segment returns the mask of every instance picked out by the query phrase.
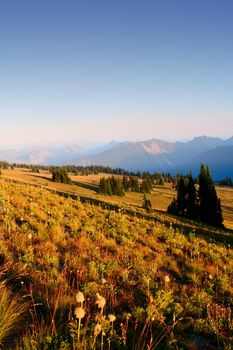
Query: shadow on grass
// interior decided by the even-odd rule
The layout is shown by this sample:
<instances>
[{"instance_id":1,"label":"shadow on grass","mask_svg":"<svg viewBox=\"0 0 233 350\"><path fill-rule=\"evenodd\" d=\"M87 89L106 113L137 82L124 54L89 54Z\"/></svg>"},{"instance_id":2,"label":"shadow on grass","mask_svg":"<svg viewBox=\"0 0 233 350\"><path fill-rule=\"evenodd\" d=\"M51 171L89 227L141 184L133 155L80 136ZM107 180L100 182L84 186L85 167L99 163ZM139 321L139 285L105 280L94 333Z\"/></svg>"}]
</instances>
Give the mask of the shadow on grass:
<instances>
[{"instance_id":1,"label":"shadow on grass","mask_svg":"<svg viewBox=\"0 0 233 350\"><path fill-rule=\"evenodd\" d=\"M71 184L79 187L91 190L95 192L95 193L99 193L99 189L98 186L93 185L89 184L76 181L72 181ZM52 179L42 175L32 175L34 174L30 175L33 176L35 178L40 178L50 182L53 182Z\"/></svg>"},{"instance_id":2,"label":"shadow on grass","mask_svg":"<svg viewBox=\"0 0 233 350\"><path fill-rule=\"evenodd\" d=\"M72 181L73 184L79 187L91 190L97 193L99 193L99 187L95 185L90 185L92 184L85 183L74 181Z\"/></svg>"},{"instance_id":3,"label":"shadow on grass","mask_svg":"<svg viewBox=\"0 0 233 350\"><path fill-rule=\"evenodd\" d=\"M146 214L136 211L129 209L123 208L117 204L109 203L99 199L80 195L70 192L48 188L41 185L35 184L28 184L23 181L16 180L4 178L5 182L18 183L25 184L25 185L42 188L66 198L71 198L75 200L79 200L83 203L87 203L99 206L105 209L124 212L124 213L129 215L134 216L156 222L159 222L163 224L167 227L171 227L176 228L185 235L189 236L190 234L194 234L195 229L195 235L203 238L209 241L217 242L225 244L229 244L233 247L233 230L224 228L218 228L202 224L203 223L191 221L174 216L162 211L156 210L153 211L154 215ZM166 217L164 219L156 215L155 213L164 215ZM180 222L172 222L172 219L174 219ZM45 177L41 177L51 181L52 180ZM94 186L89 185L95 188L95 192L98 189Z\"/></svg>"},{"instance_id":4,"label":"shadow on grass","mask_svg":"<svg viewBox=\"0 0 233 350\"><path fill-rule=\"evenodd\" d=\"M53 182L51 178L49 177L44 176L40 175L36 175L30 174L32 177L36 178L40 178L50 182Z\"/></svg>"}]
</instances>

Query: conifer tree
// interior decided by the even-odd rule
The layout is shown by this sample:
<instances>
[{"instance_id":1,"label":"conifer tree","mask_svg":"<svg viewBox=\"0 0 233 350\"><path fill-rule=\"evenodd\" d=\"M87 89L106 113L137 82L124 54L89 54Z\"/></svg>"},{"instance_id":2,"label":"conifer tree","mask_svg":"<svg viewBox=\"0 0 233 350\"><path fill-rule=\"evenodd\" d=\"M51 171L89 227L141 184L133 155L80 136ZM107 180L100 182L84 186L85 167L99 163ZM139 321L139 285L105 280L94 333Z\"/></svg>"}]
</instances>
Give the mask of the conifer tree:
<instances>
[{"instance_id":1,"label":"conifer tree","mask_svg":"<svg viewBox=\"0 0 233 350\"><path fill-rule=\"evenodd\" d=\"M191 172L188 176L188 181L186 187L186 214L188 218L193 219L197 218L197 197L196 190L193 178Z\"/></svg>"},{"instance_id":2,"label":"conifer tree","mask_svg":"<svg viewBox=\"0 0 233 350\"><path fill-rule=\"evenodd\" d=\"M144 209L148 212L151 212L152 208L151 201L147 198L145 193L144 192L143 201L143 205L142 205Z\"/></svg>"},{"instance_id":3,"label":"conifer tree","mask_svg":"<svg viewBox=\"0 0 233 350\"><path fill-rule=\"evenodd\" d=\"M187 202L186 201L186 188L183 176L182 175L178 181L177 188L177 205L178 215L183 216L185 215Z\"/></svg>"},{"instance_id":4,"label":"conifer tree","mask_svg":"<svg viewBox=\"0 0 233 350\"><path fill-rule=\"evenodd\" d=\"M221 201L219 197L218 199L217 214L217 216L216 225L221 227L222 225L223 227L223 218L222 214Z\"/></svg>"},{"instance_id":5,"label":"conifer tree","mask_svg":"<svg viewBox=\"0 0 233 350\"><path fill-rule=\"evenodd\" d=\"M101 178L100 181L99 185L100 193L107 194L107 193L106 179L105 178Z\"/></svg>"},{"instance_id":6,"label":"conifer tree","mask_svg":"<svg viewBox=\"0 0 233 350\"><path fill-rule=\"evenodd\" d=\"M113 193L112 194L112 189L111 184L109 179L108 177L105 181L106 194L110 195L110 197Z\"/></svg>"},{"instance_id":7,"label":"conifer tree","mask_svg":"<svg viewBox=\"0 0 233 350\"><path fill-rule=\"evenodd\" d=\"M217 195L215 187L208 166L205 167L203 164L201 164L199 178L199 189L198 193L199 199L199 216L200 220L208 224L218 226L222 226L223 222L221 208L221 203Z\"/></svg>"},{"instance_id":8,"label":"conifer tree","mask_svg":"<svg viewBox=\"0 0 233 350\"><path fill-rule=\"evenodd\" d=\"M178 179L176 190L177 188L177 198L174 198L167 210L170 214L187 217L190 219L198 219L203 222L216 226L223 226L223 219L222 215L221 202L217 195L213 180L211 176L210 171L208 167L201 164L199 177L198 178L199 182L198 197L194 181L191 173L187 176L186 183L182 176Z\"/></svg>"}]
</instances>

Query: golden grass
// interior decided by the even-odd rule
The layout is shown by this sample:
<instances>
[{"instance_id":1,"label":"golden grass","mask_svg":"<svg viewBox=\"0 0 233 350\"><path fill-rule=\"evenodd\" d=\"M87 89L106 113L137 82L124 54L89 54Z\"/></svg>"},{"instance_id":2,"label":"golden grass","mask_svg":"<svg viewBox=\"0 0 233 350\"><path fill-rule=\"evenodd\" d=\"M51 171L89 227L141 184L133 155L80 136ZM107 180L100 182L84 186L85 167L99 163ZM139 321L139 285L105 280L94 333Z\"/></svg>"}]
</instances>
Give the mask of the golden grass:
<instances>
[{"instance_id":1,"label":"golden grass","mask_svg":"<svg viewBox=\"0 0 233 350\"><path fill-rule=\"evenodd\" d=\"M95 198L99 200L114 204L127 208L138 208L142 206L143 196L141 193L127 192L124 197L102 195L98 193L98 187L100 178L104 176L109 176L109 174L103 174L83 176L77 175L79 176L70 175L73 182L73 185L55 183L51 181L51 173L47 171L41 171L39 174L30 172L26 169L17 168L13 170L12 169L2 170L2 177L19 180L23 181L27 183L46 187L47 188L62 191L73 193L84 197ZM171 184L166 183L165 186L154 186L153 191L148 196L152 204L152 208L158 211L166 212L168 206L176 193L172 188ZM225 228L233 229L233 188L222 187L216 186L218 195L221 199L224 221Z\"/></svg>"},{"instance_id":2,"label":"golden grass","mask_svg":"<svg viewBox=\"0 0 233 350\"><path fill-rule=\"evenodd\" d=\"M140 337L149 317L148 331L155 331L162 323L167 327L172 327L174 319L185 318L185 322L178 331L172 328L175 337L180 341L177 348L186 348L182 344L190 330L188 325L191 321L191 333L212 335L216 334L231 337L231 324L224 317L224 329L221 322L213 330L212 325L219 321L214 313L210 312L211 320L206 319L207 306L217 305L225 312L224 305L232 305L232 285L233 257L232 249L225 243L217 243L211 240L217 234L209 227L212 236L203 239L194 223L185 231L182 221L165 214L156 214L169 220L166 225L153 218L149 219L145 216L129 215L124 211L109 210L70 198L65 198L50 191L23 184L13 184L0 180L1 203L0 210L0 251L5 271L1 276L1 280L10 281L15 288L19 288L22 297L30 296L34 306L32 319L33 323L25 331L20 349L74 349L73 340L80 338L80 342L92 341L93 330L99 310L95 300L96 292L106 299L104 315L113 314L117 317L115 322L116 338L112 340L111 349L124 347L121 323L135 336L135 341L128 336L125 348L141 350L147 348L150 341L146 335ZM75 301L75 295L81 290L85 298L85 314L80 332L75 317L75 309L78 305ZM105 337L103 349L108 349L107 337ZM24 280L23 289L19 283ZM101 349L98 343L95 349ZM129 312L132 318L127 319Z\"/></svg>"},{"instance_id":3,"label":"golden grass","mask_svg":"<svg viewBox=\"0 0 233 350\"><path fill-rule=\"evenodd\" d=\"M24 319L26 311L28 310L28 303L22 303L21 299L16 296L12 297L12 294L9 289L8 290L2 282L0 285L0 347L4 345L4 343L8 337L17 332L20 328L20 322Z\"/></svg>"}]
</instances>

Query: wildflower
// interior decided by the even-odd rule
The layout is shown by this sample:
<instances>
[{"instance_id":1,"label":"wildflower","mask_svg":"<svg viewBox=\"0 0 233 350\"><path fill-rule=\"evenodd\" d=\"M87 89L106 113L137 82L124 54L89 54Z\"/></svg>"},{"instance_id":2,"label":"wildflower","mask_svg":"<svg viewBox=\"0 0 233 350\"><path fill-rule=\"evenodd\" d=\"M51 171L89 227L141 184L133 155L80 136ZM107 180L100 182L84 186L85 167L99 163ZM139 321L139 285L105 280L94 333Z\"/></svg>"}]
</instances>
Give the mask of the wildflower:
<instances>
[{"instance_id":1,"label":"wildflower","mask_svg":"<svg viewBox=\"0 0 233 350\"><path fill-rule=\"evenodd\" d=\"M84 302L85 298L82 292L79 291L76 295L76 299L77 303L81 303L82 304Z\"/></svg>"},{"instance_id":2,"label":"wildflower","mask_svg":"<svg viewBox=\"0 0 233 350\"><path fill-rule=\"evenodd\" d=\"M28 235L28 239L31 240L32 238L32 233L29 233Z\"/></svg>"},{"instance_id":3,"label":"wildflower","mask_svg":"<svg viewBox=\"0 0 233 350\"><path fill-rule=\"evenodd\" d=\"M169 275L166 275L164 278L165 283L169 283L170 282L170 278Z\"/></svg>"},{"instance_id":4,"label":"wildflower","mask_svg":"<svg viewBox=\"0 0 233 350\"><path fill-rule=\"evenodd\" d=\"M212 280L213 278L212 274L209 274L209 279Z\"/></svg>"},{"instance_id":5,"label":"wildflower","mask_svg":"<svg viewBox=\"0 0 233 350\"><path fill-rule=\"evenodd\" d=\"M96 303L101 310L102 313L103 311L103 309L106 303L106 299L103 297L98 293L96 293Z\"/></svg>"},{"instance_id":6,"label":"wildflower","mask_svg":"<svg viewBox=\"0 0 233 350\"><path fill-rule=\"evenodd\" d=\"M100 324L98 323L97 323L94 329L94 335L97 336L98 336L101 331L102 328Z\"/></svg>"},{"instance_id":7,"label":"wildflower","mask_svg":"<svg viewBox=\"0 0 233 350\"><path fill-rule=\"evenodd\" d=\"M108 281L104 278L102 278L101 281L102 284L104 284Z\"/></svg>"},{"instance_id":8,"label":"wildflower","mask_svg":"<svg viewBox=\"0 0 233 350\"><path fill-rule=\"evenodd\" d=\"M85 310L81 307L77 307L75 310L75 315L77 319L81 320L85 315Z\"/></svg>"},{"instance_id":9,"label":"wildflower","mask_svg":"<svg viewBox=\"0 0 233 350\"><path fill-rule=\"evenodd\" d=\"M108 317L110 322L114 322L116 320L116 316L112 314L109 314Z\"/></svg>"}]
</instances>

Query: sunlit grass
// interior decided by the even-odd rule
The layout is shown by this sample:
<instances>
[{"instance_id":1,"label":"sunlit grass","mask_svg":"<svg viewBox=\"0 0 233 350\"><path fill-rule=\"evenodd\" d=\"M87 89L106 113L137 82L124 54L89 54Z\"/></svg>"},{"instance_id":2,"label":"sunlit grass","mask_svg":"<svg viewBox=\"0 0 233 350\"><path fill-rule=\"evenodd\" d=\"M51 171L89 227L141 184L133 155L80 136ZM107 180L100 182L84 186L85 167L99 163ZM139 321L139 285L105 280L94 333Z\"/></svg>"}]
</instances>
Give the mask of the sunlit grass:
<instances>
[{"instance_id":1,"label":"sunlit grass","mask_svg":"<svg viewBox=\"0 0 233 350\"><path fill-rule=\"evenodd\" d=\"M73 193L81 196L93 198L118 205L127 208L140 208L142 205L143 195L139 193L127 192L124 197L111 196L111 197L103 195L98 193L98 187L100 178L104 176L108 176L110 175L103 174L83 176L79 175L75 176L71 174L71 178L74 183L73 185L55 183L51 181L51 174L47 171L41 171L41 173L32 173L27 169L16 168L15 170L9 169L2 171L2 177L18 179L33 184L38 185L57 190ZM172 188L171 184L166 183L165 186L154 186L153 191L148 196L148 198L151 202L152 208L159 211L166 212L168 206L171 202L175 195L175 192ZM224 187L220 187L216 187L218 195L221 199L225 227L233 229L233 189Z\"/></svg>"},{"instance_id":2,"label":"sunlit grass","mask_svg":"<svg viewBox=\"0 0 233 350\"><path fill-rule=\"evenodd\" d=\"M210 227L204 228L210 234L206 237L199 235L199 228L193 223L185 224L176 218L161 214L161 220L129 215L123 210L109 210L99 206L81 202L77 199L65 198L45 189L23 184L16 184L0 181L0 227L1 231L0 244L0 281L8 284L15 295L20 295L21 300L30 300L31 323L24 324L21 343L17 345L19 349L73 349L74 339L88 349L93 345L98 349L108 349L110 340L110 350L119 347L133 349L152 349L161 345L173 350L176 343L179 349L200 335L229 345L232 340L232 319L227 308L233 306L233 252L228 243L217 243L212 240L216 235L229 236L230 232L216 232ZM220 321L215 311L226 308ZM114 335L110 338L102 334L102 330L110 336L112 328ZM111 321L108 315L113 315L117 319ZM163 218L170 221L163 224Z\"/></svg>"}]
</instances>

